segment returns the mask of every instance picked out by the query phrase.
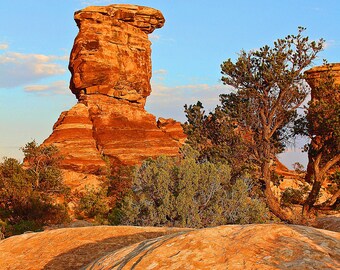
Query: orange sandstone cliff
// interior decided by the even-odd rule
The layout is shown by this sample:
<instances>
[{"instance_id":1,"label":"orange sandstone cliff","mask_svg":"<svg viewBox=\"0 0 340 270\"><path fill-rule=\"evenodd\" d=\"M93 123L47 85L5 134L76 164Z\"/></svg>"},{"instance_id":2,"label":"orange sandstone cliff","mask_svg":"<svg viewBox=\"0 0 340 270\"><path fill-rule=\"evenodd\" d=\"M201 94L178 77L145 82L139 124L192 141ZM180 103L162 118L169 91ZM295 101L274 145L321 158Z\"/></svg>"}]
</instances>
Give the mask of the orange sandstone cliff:
<instances>
[{"instance_id":1,"label":"orange sandstone cliff","mask_svg":"<svg viewBox=\"0 0 340 270\"><path fill-rule=\"evenodd\" d=\"M132 165L140 163L147 158L162 155L175 156L185 139L181 124L171 119L161 119L157 122L155 116L145 111L144 106L147 98L151 92L150 80L151 76L151 43L148 39L148 34L163 26L165 20L161 12L151 8L132 5L117 5L101 7L97 6L88 7L75 13L74 17L79 29L70 57L69 69L72 75L70 86L72 93L78 98L78 103L68 111L62 112L58 120L54 125L52 134L45 140L43 144L53 144L57 146L64 158L62 162L62 168L75 171L96 174L106 165L102 157L107 157L115 164Z\"/></svg>"}]
</instances>

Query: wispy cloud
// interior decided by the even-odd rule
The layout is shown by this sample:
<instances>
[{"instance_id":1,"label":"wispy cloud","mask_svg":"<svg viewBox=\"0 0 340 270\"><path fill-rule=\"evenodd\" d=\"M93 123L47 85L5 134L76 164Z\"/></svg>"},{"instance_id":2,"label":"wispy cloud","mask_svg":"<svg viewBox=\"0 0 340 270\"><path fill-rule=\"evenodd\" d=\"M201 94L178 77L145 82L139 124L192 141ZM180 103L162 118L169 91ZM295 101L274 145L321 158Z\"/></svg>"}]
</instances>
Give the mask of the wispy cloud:
<instances>
[{"instance_id":1,"label":"wispy cloud","mask_svg":"<svg viewBox=\"0 0 340 270\"><path fill-rule=\"evenodd\" d=\"M158 41L161 37L159 35L152 33L153 34L149 34L149 39L152 41Z\"/></svg>"},{"instance_id":2,"label":"wispy cloud","mask_svg":"<svg viewBox=\"0 0 340 270\"><path fill-rule=\"evenodd\" d=\"M9 52L5 51L7 52L0 54L0 88L10 88L24 85L29 83L33 83L40 79L57 75L60 75L66 72L66 68L57 62L60 61L65 61L69 58L66 56L60 56L37 54L26 54L15 52Z\"/></svg>"},{"instance_id":3,"label":"wispy cloud","mask_svg":"<svg viewBox=\"0 0 340 270\"><path fill-rule=\"evenodd\" d=\"M337 42L334 40L329 40L325 42L323 46L323 49L328 49L337 45Z\"/></svg>"},{"instance_id":4,"label":"wispy cloud","mask_svg":"<svg viewBox=\"0 0 340 270\"><path fill-rule=\"evenodd\" d=\"M159 81L152 81L152 92L146 103L148 111L155 114L157 116L173 118L181 121L185 121L184 110L183 108L185 104L193 104L199 101L201 101L207 112L213 110L219 102L219 94L226 93L233 91L231 87L220 84L213 85L205 84L192 84L173 86L169 86Z\"/></svg>"},{"instance_id":5,"label":"wispy cloud","mask_svg":"<svg viewBox=\"0 0 340 270\"><path fill-rule=\"evenodd\" d=\"M153 71L153 74L156 75L162 75L167 74L167 70L164 69L161 69Z\"/></svg>"},{"instance_id":6,"label":"wispy cloud","mask_svg":"<svg viewBox=\"0 0 340 270\"><path fill-rule=\"evenodd\" d=\"M67 82L63 80L59 81L57 81L50 83L52 84L36 85L29 85L24 87L25 92L34 93L36 93L42 95L67 94L70 92L68 88Z\"/></svg>"},{"instance_id":7,"label":"wispy cloud","mask_svg":"<svg viewBox=\"0 0 340 270\"><path fill-rule=\"evenodd\" d=\"M0 43L0 50L4 50L8 49L9 45L6 43Z\"/></svg>"},{"instance_id":8,"label":"wispy cloud","mask_svg":"<svg viewBox=\"0 0 340 270\"><path fill-rule=\"evenodd\" d=\"M165 77L167 74L167 70L163 69L161 69L153 71L152 78L153 78L153 82L157 81L158 82L164 81Z\"/></svg>"}]
</instances>

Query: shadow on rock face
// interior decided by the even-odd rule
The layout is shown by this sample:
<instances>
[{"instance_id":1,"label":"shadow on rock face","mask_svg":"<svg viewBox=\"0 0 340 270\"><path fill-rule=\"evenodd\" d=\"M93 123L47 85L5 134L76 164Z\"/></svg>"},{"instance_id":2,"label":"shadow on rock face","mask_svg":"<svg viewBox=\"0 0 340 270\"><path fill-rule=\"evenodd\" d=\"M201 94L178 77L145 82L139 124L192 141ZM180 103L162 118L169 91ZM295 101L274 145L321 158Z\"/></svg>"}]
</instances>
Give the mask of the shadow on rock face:
<instances>
[{"instance_id":1,"label":"shadow on rock face","mask_svg":"<svg viewBox=\"0 0 340 270\"><path fill-rule=\"evenodd\" d=\"M46 265L43 269L56 270L75 269L79 269L87 265L97 259L110 253L120 249L128 245L131 245L143 241L147 239L154 239L165 234L161 232L144 232L142 233L138 233L126 236L122 236L112 237L96 242L83 245L68 251L57 256L50 261Z\"/></svg>"},{"instance_id":2,"label":"shadow on rock face","mask_svg":"<svg viewBox=\"0 0 340 270\"><path fill-rule=\"evenodd\" d=\"M174 235L166 236L144 241L111 253L95 261L84 269L90 270L119 269L245 269L339 269L340 249L339 234L302 226L291 226L280 224L255 224L253 225L231 225L205 229Z\"/></svg>"}]
</instances>

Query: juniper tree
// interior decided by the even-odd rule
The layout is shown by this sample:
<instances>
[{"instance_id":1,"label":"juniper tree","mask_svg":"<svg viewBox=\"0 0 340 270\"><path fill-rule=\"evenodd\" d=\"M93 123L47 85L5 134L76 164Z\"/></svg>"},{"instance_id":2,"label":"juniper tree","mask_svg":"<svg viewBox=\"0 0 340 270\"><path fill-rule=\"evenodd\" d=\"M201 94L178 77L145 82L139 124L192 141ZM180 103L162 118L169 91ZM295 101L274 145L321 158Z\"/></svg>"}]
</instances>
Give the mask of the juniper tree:
<instances>
[{"instance_id":1,"label":"juniper tree","mask_svg":"<svg viewBox=\"0 0 340 270\"><path fill-rule=\"evenodd\" d=\"M249 52L241 51L235 63L230 58L221 65L223 83L234 87L236 91L233 97L234 102L231 102L231 95L222 95L221 100L224 108L229 115L233 116L239 125L250 132L252 136L252 154L259 167L260 179L265 183L264 192L268 205L273 213L283 220L292 221L292 213L287 209L281 208L278 200L274 195L271 189L271 168L276 155L281 151L287 138L287 128L293 123L297 116L296 112L303 102L309 92L309 87L304 82L304 72L322 49L323 43L322 39L317 42L309 40L308 36L303 36L304 28L299 27L297 35L289 35L282 39L275 41L273 47L266 46Z\"/></svg>"}]
</instances>

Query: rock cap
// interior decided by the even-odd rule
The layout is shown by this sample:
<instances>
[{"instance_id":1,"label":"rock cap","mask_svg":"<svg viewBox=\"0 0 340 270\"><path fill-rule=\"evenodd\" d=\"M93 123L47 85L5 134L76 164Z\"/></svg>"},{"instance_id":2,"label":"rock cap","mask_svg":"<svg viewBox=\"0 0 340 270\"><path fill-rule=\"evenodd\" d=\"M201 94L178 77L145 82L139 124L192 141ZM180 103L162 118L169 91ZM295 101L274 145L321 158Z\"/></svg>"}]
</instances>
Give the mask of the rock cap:
<instances>
[{"instance_id":1,"label":"rock cap","mask_svg":"<svg viewBox=\"0 0 340 270\"><path fill-rule=\"evenodd\" d=\"M126 4L115 4L107 6L90 6L78 11L76 11L74 17L77 23L82 20L87 19L93 18L93 13L97 14L99 13L105 16L108 16L119 21L125 22L130 24L140 29L144 32L148 34L152 33L156 28L160 28L164 25L165 21L163 14L158 10L153 8L142 6Z\"/></svg>"},{"instance_id":2,"label":"rock cap","mask_svg":"<svg viewBox=\"0 0 340 270\"><path fill-rule=\"evenodd\" d=\"M306 76L306 79L312 88L314 88L316 84L320 79L322 75L323 74L328 71L328 68L330 68L335 80L335 84L340 85L340 63L330 63L330 64L319 66L314 67L310 69L305 72Z\"/></svg>"}]
</instances>

